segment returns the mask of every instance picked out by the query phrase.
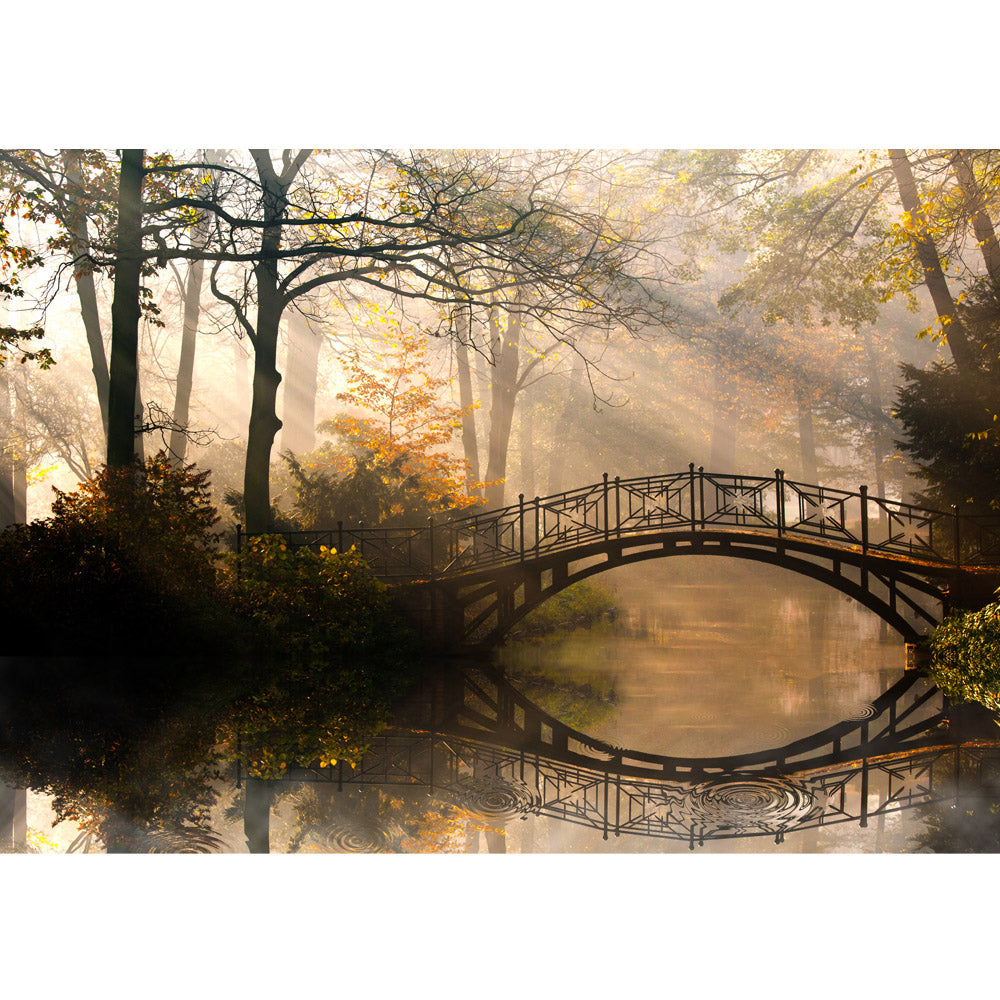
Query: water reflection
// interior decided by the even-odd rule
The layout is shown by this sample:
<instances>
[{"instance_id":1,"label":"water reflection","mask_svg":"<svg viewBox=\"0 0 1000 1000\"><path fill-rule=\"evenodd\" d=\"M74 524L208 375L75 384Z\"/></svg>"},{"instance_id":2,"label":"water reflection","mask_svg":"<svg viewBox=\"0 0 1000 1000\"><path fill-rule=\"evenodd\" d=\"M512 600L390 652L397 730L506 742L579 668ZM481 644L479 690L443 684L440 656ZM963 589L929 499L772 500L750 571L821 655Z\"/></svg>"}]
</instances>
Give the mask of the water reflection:
<instances>
[{"instance_id":1,"label":"water reflection","mask_svg":"<svg viewBox=\"0 0 1000 1000\"><path fill-rule=\"evenodd\" d=\"M763 850L834 851L993 850L997 835L996 814L1000 791L1000 747L984 745L940 746L799 773L729 776L698 782L633 780L614 773L577 768L514 751L417 733L380 736L363 766L339 775L335 769L303 770L270 785L274 794L270 850L309 853L395 853L497 851L537 852L614 850L619 851Z\"/></svg>"},{"instance_id":2,"label":"water reflection","mask_svg":"<svg viewBox=\"0 0 1000 1000\"><path fill-rule=\"evenodd\" d=\"M749 565L738 560L677 558L610 571L598 579L613 590L624 610L615 627L596 633L583 631L556 641L512 644L500 651L500 661L513 678L531 672L571 679L584 676L615 691L617 710L596 721L587 731L606 742L666 753L711 755L748 751L802 736L856 713L887 689L904 667L904 646L896 634L885 635L878 618L858 604L820 584L771 566Z\"/></svg>"},{"instance_id":3,"label":"water reflection","mask_svg":"<svg viewBox=\"0 0 1000 1000\"><path fill-rule=\"evenodd\" d=\"M903 851L996 850L1000 746L989 746L997 727L971 728L915 673L904 674L901 644L882 637L872 617L832 593L804 588L793 597L755 567L751 576L706 581L690 574L668 588L639 573L617 584L623 603L634 610L619 626L548 642L512 644L494 664L449 662L412 694L354 768L343 762L288 767L277 781L251 777L238 759L252 759L253 747L217 742L210 718L187 715L109 730L78 760L69 728L47 747L50 765L34 760L25 834L11 831L7 849L82 850L332 853L690 851ZM71 820L48 832L50 803L42 793L58 785L59 768L104 803L104 812L81 830ZM721 594L728 594L725 630L713 616ZM123 758L115 742L124 733L134 750ZM291 730L278 734L282 745L300 742ZM97 751L118 769L106 774Z\"/></svg>"}]
</instances>

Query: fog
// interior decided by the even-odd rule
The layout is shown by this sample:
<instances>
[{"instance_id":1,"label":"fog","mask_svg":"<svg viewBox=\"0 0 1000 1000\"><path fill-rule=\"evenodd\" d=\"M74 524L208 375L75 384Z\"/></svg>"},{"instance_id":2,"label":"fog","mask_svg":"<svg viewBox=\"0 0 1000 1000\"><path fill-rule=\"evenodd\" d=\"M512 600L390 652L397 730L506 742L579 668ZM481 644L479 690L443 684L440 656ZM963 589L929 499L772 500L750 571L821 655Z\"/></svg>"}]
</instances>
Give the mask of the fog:
<instances>
[{"instance_id":1,"label":"fog","mask_svg":"<svg viewBox=\"0 0 1000 1000\"><path fill-rule=\"evenodd\" d=\"M302 216L310 204L347 220L361 203L384 231L347 233L343 221L330 253L309 258L309 238L292 229L303 254L278 261L286 295L277 344L277 416L283 425L270 444L271 499L286 516L295 515L283 452L308 460L317 449L343 452L346 438L328 425L343 416L387 424L386 408L371 397L372 385L345 401L350 363L385 383L401 338L424 352L412 370L391 374L399 394L422 383L422 420L391 436L396 444L464 462L467 473L448 480L491 507L612 477L679 471L691 463L713 471L768 475L778 466L800 481L855 488L863 482L895 498L911 498L920 486L913 460L895 444L905 435L893 413L900 364L949 360L947 341L915 337L936 321L920 276L891 274L893 249L881 234L902 211L895 187L884 184L875 207L853 205L838 221L808 215L806 194L828 187L849 203L853 168L870 166L868 155L835 151L803 153L798 174L782 177L793 151L515 151L403 154L390 161L364 151L315 152L292 184L290 214ZM254 242L253 230L208 260L188 260L199 234L170 220L171 256L147 266L138 360L143 432L136 445L147 455L186 439L183 458L210 470L219 506L227 489L242 492L255 363L253 264L226 259ZM70 251L46 254L20 277L21 296L6 302L12 328L42 324L55 367L8 366L5 376L11 412L7 436L26 487L27 518L46 516L53 485L66 490L105 460L105 444L79 294L81 267ZM226 211L250 211L254 192L227 178L252 176L247 151L169 150L174 162L208 162L200 175ZM481 239L455 251L429 235L448 223L441 208L450 197L454 211L497 213ZM92 252L97 322L109 356L113 281L97 247ZM52 215L38 220L9 219L12 240L41 251L66 228ZM185 308L191 326L190 403L179 413ZM916 151L928 184L946 184L943 153ZM974 241L956 234L947 252L976 270ZM402 251L391 249L385 233L413 218ZM507 224L527 227L520 246L494 236ZM443 420L448 425L433 445L419 440L423 429ZM90 233L107 244L107 223L94 215ZM12 184L19 161L14 150L6 166ZM48 157L58 182L59 155Z\"/></svg>"}]
</instances>

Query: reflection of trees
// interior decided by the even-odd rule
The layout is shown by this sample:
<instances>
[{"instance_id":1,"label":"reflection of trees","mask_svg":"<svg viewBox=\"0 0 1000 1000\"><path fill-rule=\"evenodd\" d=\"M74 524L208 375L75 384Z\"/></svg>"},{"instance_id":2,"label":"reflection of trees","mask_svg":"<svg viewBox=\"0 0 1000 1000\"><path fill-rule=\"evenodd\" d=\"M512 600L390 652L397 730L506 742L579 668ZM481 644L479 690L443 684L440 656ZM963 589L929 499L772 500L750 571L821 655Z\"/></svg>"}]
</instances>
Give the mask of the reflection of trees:
<instances>
[{"instance_id":1,"label":"reflection of trees","mask_svg":"<svg viewBox=\"0 0 1000 1000\"><path fill-rule=\"evenodd\" d=\"M955 784L948 797L918 807L925 828L912 838L917 850L936 853L1000 853L1000 775L983 776L976 766L967 761L961 761L955 777Z\"/></svg>"},{"instance_id":2,"label":"reflection of trees","mask_svg":"<svg viewBox=\"0 0 1000 1000\"><path fill-rule=\"evenodd\" d=\"M992 796L963 797L960 801L934 803L923 807L925 830L913 838L918 848L935 853L1000 853L1000 799Z\"/></svg>"},{"instance_id":3,"label":"reflection of trees","mask_svg":"<svg viewBox=\"0 0 1000 1000\"><path fill-rule=\"evenodd\" d=\"M102 841L110 853L205 849L213 844L208 815L216 800L220 763L212 726L206 726L203 712L183 711L168 698L171 668L169 663L83 665L80 661L59 663L40 661L5 671L3 694L10 712L0 738L0 754L18 783L50 796L57 821L69 820ZM135 673L160 673L158 680L137 685ZM87 684L80 678L85 668L90 674Z\"/></svg>"},{"instance_id":4,"label":"reflection of trees","mask_svg":"<svg viewBox=\"0 0 1000 1000\"><path fill-rule=\"evenodd\" d=\"M256 764L268 772L313 762L324 738L340 747L355 747L359 754L386 714L390 686L378 691L372 678L383 680L379 669L359 663L352 668L328 666L326 679L317 665L311 673L275 663L207 665L163 658L97 662L89 660L7 661L0 678L0 705L5 713L0 731L0 759L6 779L51 797L56 821L72 821L114 853L218 851L223 843L211 828L211 812L237 755L245 766ZM239 741L252 732L252 746Z\"/></svg>"},{"instance_id":5,"label":"reflection of trees","mask_svg":"<svg viewBox=\"0 0 1000 1000\"><path fill-rule=\"evenodd\" d=\"M598 673L579 670L565 671L518 667L508 671L506 677L518 691L546 713L574 729L585 731L598 725L614 712L619 702L614 680Z\"/></svg>"},{"instance_id":6,"label":"reflection of trees","mask_svg":"<svg viewBox=\"0 0 1000 1000\"><path fill-rule=\"evenodd\" d=\"M457 806L428 796L424 790L411 793L398 789L390 791L378 787L354 788L337 791L329 785L300 785L290 796L295 818L288 849L292 853L333 851L366 853L379 852L402 853L458 853L467 851L468 837L478 829L466 812Z\"/></svg>"}]
</instances>

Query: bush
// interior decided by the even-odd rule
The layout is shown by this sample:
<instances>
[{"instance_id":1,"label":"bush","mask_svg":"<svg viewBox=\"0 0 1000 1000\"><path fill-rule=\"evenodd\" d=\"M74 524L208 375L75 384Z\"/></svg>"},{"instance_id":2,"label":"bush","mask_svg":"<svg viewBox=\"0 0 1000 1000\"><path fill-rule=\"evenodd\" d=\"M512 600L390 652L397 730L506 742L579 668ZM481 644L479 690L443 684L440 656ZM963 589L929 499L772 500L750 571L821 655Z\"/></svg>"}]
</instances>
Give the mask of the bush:
<instances>
[{"instance_id":1,"label":"bush","mask_svg":"<svg viewBox=\"0 0 1000 1000\"><path fill-rule=\"evenodd\" d=\"M384 725L393 702L411 681L415 656L413 635L394 619L386 589L355 550L342 553L323 547L317 553L307 548L291 549L279 535L254 537L237 561L238 575L229 579L236 613L253 623L261 636L264 669L257 672L256 682L234 703L226 731L232 741L239 732L244 761L252 775L275 778L290 764L306 764L318 757L323 763L356 762L363 754L367 741ZM274 671L274 661L280 662L280 672Z\"/></svg>"},{"instance_id":2,"label":"bush","mask_svg":"<svg viewBox=\"0 0 1000 1000\"><path fill-rule=\"evenodd\" d=\"M384 634L385 621L390 612L386 589L355 550L343 553L322 546L318 553L308 548L289 548L281 535L267 535L251 539L238 560L238 577L232 584L231 599L237 613L267 630L283 649L313 655L333 654L348 649L358 651L375 647Z\"/></svg>"},{"instance_id":3,"label":"bush","mask_svg":"<svg viewBox=\"0 0 1000 1000\"><path fill-rule=\"evenodd\" d=\"M1000 604L993 603L978 611L965 613L948 618L935 629L930 638L931 662L929 673L937 687L950 699L956 702L974 701L995 712L1000 712Z\"/></svg>"},{"instance_id":4,"label":"bush","mask_svg":"<svg viewBox=\"0 0 1000 1000\"><path fill-rule=\"evenodd\" d=\"M228 617L217 588L216 512L209 499L206 473L172 466L162 451L143 466L115 470L105 467L70 494L56 490L51 517L0 533L0 595L5 607L21 609L11 622L4 643L8 653L134 654L140 649L198 650L217 645L221 617Z\"/></svg>"}]
</instances>

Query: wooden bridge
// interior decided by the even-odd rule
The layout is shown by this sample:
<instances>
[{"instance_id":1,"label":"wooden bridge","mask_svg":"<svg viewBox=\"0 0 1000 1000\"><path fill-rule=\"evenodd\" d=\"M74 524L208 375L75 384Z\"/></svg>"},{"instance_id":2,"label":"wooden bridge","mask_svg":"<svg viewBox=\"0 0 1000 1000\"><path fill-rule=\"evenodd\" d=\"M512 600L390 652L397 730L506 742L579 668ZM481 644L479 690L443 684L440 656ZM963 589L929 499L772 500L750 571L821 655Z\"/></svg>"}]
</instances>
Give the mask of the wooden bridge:
<instances>
[{"instance_id":1,"label":"wooden bridge","mask_svg":"<svg viewBox=\"0 0 1000 1000\"><path fill-rule=\"evenodd\" d=\"M640 561L684 555L735 557L776 565L827 584L867 606L911 643L928 632L950 608L973 608L988 603L1000 581L1000 519L942 511L870 495L864 485L856 492L794 482L780 470L767 477L704 472L691 464L686 472L623 479L605 474L601 482L531 501L521 495L515 505L411 527L389 528L339 525L334 530L285 532L289 545L330 546L342 551L354 545L379 577L392 587L402 605L447 645L486 646L498 643L516 623L550 597L571 584L607 570Z\"/></svg>"}]
</instances>

